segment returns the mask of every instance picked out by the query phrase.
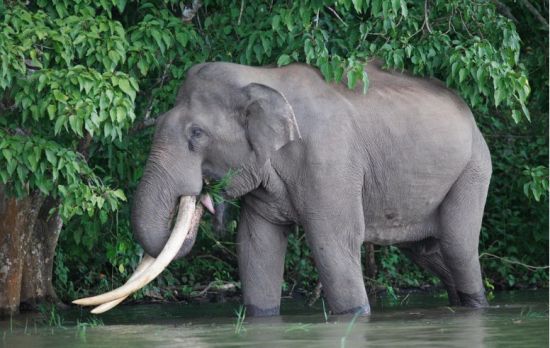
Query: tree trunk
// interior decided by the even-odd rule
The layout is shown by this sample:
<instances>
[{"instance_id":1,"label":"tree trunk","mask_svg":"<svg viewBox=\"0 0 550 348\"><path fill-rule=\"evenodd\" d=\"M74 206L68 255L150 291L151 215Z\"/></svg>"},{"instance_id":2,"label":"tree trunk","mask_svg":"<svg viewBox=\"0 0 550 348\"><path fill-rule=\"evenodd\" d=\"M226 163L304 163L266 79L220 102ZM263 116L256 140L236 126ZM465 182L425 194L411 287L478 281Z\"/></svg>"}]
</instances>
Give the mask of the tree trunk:
<instances>
[{"instance_id":1,"label":"tree trunk","mask_svg":"<svg viewBox=\"0 0 550 348\"><path fill-rule=\"evenodd\" d=\"M376 277L377 271L377 267L375 259L374 246L372 243L366 242L364 243L365 247L365 273L367 277L373 279Z\"/></svg>"},{"instance_id":2,"label":"tree trunk","mask_svg":"<svg viewBox=\"0 0 550 348\"><path fill-rule=\"evenodd\" d=\"M7 195L4 187L0 184L0 316L10 315L18 312L21 304L35 308L41 302L59 303L52 284L53 261L58 238L62 223L60 217L55 214L50 216L49 211L58 205L52 198L46 198L35 192L24 198L16 199Z\"/></svg>"},{"instance_id":3,"label":"tree trunk","mask_svg":"<svg viewBox=\"0 0 550 348\"><path fill-rule=\"evenodd\" d=\"M365 241L364 246L365 254L364 271L365 275L368 279L367 284L366 282L367 288L367 293L370 295L376 295L376 289L375 280L377 273L377 268L376 261L375 257L374 244ZM376 303L376 296L369 297L372 303Z\"/></svg>"}]
</instances>

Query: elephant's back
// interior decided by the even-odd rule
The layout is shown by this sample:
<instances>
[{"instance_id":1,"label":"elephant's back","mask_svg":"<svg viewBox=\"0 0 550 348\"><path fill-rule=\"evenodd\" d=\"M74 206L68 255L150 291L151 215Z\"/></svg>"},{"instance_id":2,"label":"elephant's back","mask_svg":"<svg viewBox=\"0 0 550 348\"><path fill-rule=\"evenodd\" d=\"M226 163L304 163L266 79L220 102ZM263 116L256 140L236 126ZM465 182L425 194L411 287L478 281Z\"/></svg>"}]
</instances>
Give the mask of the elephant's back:
<instances>
[{"instance_id":1,"label":"elephant's back","mask_svg":"<svg viewBox=\"0 0 550 348\"><path fill-rule=\"evenodd\" d=\"M406 74L382 71L378 66L368 66L370 85L367 95L351 94L349 98L357 109L356 113L359 137L364 140L366 156L364 195L367 233L372 241L383 243L395 243L405 234L410 239L416 230L417 238L423 238L435 232L437 209L472 157L473 152L478 151L474 145L474 135L478 131L470 110L461 98L438 81L414 77Z\"/></svg>"}]
</instances>

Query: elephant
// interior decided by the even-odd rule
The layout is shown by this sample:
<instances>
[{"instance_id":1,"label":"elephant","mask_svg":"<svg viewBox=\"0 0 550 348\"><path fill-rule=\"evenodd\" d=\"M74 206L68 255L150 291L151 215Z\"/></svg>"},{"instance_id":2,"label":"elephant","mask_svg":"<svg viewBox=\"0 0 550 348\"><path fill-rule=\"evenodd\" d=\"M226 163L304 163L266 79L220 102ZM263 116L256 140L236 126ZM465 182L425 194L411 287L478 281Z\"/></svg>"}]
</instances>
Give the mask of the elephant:
<instances>
[{"instance_id":1,"label":"elephant","mask_svg":"<svg viewBox=\"0 0 550 348\"><path fill-rule=\"evenodd\" d=\"M360 254L362 242L398 246L418 264L440 277L454 306L487 307L478 254L480 228L492 170L490 152L469 108L456 93L434 78L420 78L407 73L385 69L380 61L374 60L364 64L370 84L365 94L360 86L350 90L345 77L341 82L327 82L318 70L308 65L296 63L281 67L254 67L222 62L205 63L191 67L177 95L175 106L158 118L150 154L133 200L131 223L137 240L148 255L157 256L170 236L171 215L179 197L200 196L205 180L218 180L231 172L231 179L223 193L229 199L241 198L241 207L237 235L238 268L247 315L270 316L279 315L287 236L293 226L301 226L314 259L329 307L334 314L357 313L369 315L370 308L363 278ZM181 248L176 257L185 256L194 240Z\"/></svg>"}]
</instances>

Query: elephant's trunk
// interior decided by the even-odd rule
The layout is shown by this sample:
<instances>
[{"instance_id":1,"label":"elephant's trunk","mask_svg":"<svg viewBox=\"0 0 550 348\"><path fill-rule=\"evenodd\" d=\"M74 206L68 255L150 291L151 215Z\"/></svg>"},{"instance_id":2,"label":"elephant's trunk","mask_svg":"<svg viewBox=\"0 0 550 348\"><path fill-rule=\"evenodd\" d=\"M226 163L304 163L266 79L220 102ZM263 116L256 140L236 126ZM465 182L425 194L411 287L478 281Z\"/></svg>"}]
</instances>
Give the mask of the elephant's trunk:
<instances>
[{"instance_id":1,"label":"elephant's trunk","mask_svg":"<svg viewBox=\"0 0 550 348\"><path fill-rule=\"evenodd\" d=\"M178 197L177 193L171 184L166 182L162 183L154 183L144 175L135 193L131 215L132 227L135 237L146 253L156 258L164 246L170 235L170 226Z\"/></svg>"},{"instance_id":2,"label":"elephant's trunk","mask_svg":"<svg viewBox=\"0 0 550 348\"><path fill-rule=\"evenodd\" d=\"M196 198L202 189L202 180L199 169L190 175L183 175L188 168L182 168L181 161L175 161L169 157L170 153L159 147L153 147L145 172L134 197L131 222L136 238L145 251L143 260L126 284L116 289L104 294L72 302L81 305L100 305L91 313L101 313L112 308L121 302L128 296L144 286L155 278L175 258L184 256L190 251L194 243L203 209L203 205L212 212L212 200L206 195L201 198L202 205L195 206ZM171 228L173 215L175 211L178 199L180 203L177 217L173 229ZM158 165L165 162L166 166Z\"/></svg>"},{"instance_id":3,"label":"elephant's trunk","mask_svg":"<svg viewBox=\"0 0 550 348\"><path fill-rule=\"evenodd\" d=\"M167 151L153 148L143 176L134 195L131 220L135 237L146 253L154 257L158 255L165 245L170 236L172 222L178 199L185 196L196 196L201 192L202 181L199 170L199 176L191 174L189 170L180 165L183 161L174 160L172 157L156 158L162 156L166 156ZM190 233L176 256L178 258L185 256L191 249L195 241L196 233Z\"/></svg>"}]
</instances>

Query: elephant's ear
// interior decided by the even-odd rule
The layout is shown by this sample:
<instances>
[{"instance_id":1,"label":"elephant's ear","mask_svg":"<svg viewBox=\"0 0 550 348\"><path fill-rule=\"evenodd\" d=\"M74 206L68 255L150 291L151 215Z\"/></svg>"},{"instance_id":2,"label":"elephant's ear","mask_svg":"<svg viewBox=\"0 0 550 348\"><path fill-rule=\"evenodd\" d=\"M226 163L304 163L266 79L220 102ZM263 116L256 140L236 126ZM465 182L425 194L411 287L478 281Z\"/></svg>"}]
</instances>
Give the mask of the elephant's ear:
<instances>
[{"instance_id":1,"label":"elephant's ear","mask_svg":"<svg viewBox=\"0 0 550 348\"><path fill-rule=\"evenodd\" d=\"M284 95L280 92L268 86L256 83L251 83L243 88L245 94L247 99L244 112L246 128L248 139L259 158L268 159L271 153L279 149L290 142L301 138L294 112L291 106Z\"/></svg>"}]
</instances>

